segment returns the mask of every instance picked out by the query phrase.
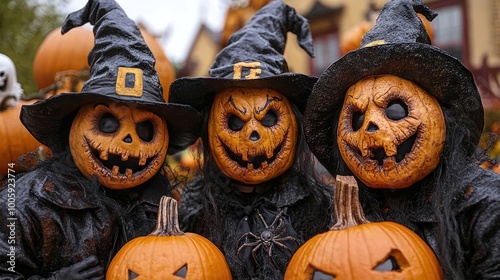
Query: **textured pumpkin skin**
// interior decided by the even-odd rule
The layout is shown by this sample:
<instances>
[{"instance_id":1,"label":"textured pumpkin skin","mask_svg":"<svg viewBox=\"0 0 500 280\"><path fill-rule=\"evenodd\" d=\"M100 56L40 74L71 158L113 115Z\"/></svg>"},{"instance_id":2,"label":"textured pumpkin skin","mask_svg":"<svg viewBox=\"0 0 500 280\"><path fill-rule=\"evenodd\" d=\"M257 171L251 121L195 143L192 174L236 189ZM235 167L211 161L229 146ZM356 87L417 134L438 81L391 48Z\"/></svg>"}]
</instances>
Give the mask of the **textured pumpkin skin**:
<instances>
[{"instance_id":1,"label":"textured pumpkin skin","mask_svg":"<svg viewBox=\"0 0 500 280\"><path fill-rule=\"evenodd\" d=\"M129 269L140 276L134 279L161 279L165 280L169 279L190 279L194 280L213 279L232 279L230 271L223 255L218 248L205 238L199 235L192 233L186 233L181 236L146 236L136 238L126 244L117 254L114 258L109 267L106 275L106 279L111 280L122 280L129 279ZM175 276L175 273L185 265L187 263L187 273L185 278Z\"/></svg>"},{"instance_id":2,"label":"textured pumpkin skin","mask_svg":"<svg viewBox=\"0 0 500 280\"><path fill-rule=\"evenodd\" d=\"M311 280L315 269L336 277L333 279L368 279L372 280L383 279L417 279L421 280L444 279L438 261L433 252L420 237L407 228L399 224L391 222L378 222L358 225L350 228L339 230L332 230L315 236L302 245L296 252L289 263L285 276L285 280ZM385 261L393 248L399 250L406 261L397 259L399 254L393 253L401 267L401 271L373 271L375 267Z\"/></svg>"},{"instance_id":3,"label":"textured pumpkin skin","mask_svg":"<svg viewBox=\"0 0 500 280\"><path fill-rule=\"evenodd\" d=\"M409 80L390 75L383 76L369 77L358 82L349 88L346 94L338 125L337 138L340 153L348 167L363 183L372 188L406 188L422 179L435 169L440 160L439 156L443 150L446 131L443 113L437 99ZM388 108L394 101L401 101L407 108L407 115L399 120L395 120L388 117ZM362 113L364 120L358 130L355 127L357 113ZM377 153L383 153L383 164L375 159ZM400 152L405 145L412 148L406 152Z\"/></svg>"},{"instance_id":4,"label":"textured pumpkin skin","mask_svg":"<svg viewBox=\"0 0 500 280\"><path fill-rule=\"evenodd\" d=\"M73 158L79 170L88 178L96 177L102 185L112 189L123 189L135 187L147 181L154 176L163 165L168 145L168 133L165 120L151 112L138 108L131 107L124 103L112 103L106 104L88 104L81 107L75 117L70 130L69 143ZM107 133L100 131L99 123L104 115L113 115L119 122L119 127L115 132ZM143 122L150 122L154 129L151 141L145 141L139 136L137 126ZM105 163L109 159L111 163Z\"/></svg>"},{"instance_id":5,"label":"textured pumpkin skin","mask_svg":"<svg viewBox=\"0 0 500 280\"><path fill-rule=\"evenodd\" d=\"M287 98L283 95L270 89L236 88L228 88L216 94L210 114L208 124L209 146L215 162L221 171L227 176L235 180L248 184L258 184L275 178L283 173L293 165L295 158L298 130L297 122L291 106ZM231 118L240 120L241 128L237 130L231 128ZM274 122L268 122L269 114L275 114L276 118ZM252 164L258 158L267 158L260 163ZM258 137L252 138L257 133Z\"/></svg>"}]
</instances>

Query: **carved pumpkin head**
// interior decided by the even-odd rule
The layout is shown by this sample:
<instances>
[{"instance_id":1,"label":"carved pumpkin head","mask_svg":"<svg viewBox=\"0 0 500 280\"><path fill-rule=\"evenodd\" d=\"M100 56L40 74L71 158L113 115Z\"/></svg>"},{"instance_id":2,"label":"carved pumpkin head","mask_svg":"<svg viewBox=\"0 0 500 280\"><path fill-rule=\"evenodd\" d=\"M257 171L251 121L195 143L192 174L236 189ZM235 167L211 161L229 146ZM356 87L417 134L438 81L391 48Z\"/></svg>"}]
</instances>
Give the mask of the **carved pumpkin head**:
<instances>
[{"instance_id":1,"label":"carved pumpkin head","mask_svg":"<svg viewBox=\"0 0 500 280\"><path fill-rule=\"evenodd\" d=\"M369 222L364 216L358 197L358 187L353 177L347 177L337 176L335 191L335 211L336 223L329 231L316 235L301 246L294 254L287 268L284 280L372 279L444 279L439 262L431 249L419 236L409 229L399 224L392 222Z\"/></svg>"},{"instance_id":2,"label":"carved pumpkin head","mask_svg":"<svg viewBox=\"0 0 500 280\"><path fill-rule=\"evenodd\" d=\"M209 145L216 164L223 173L235 180L248 184L258 184L274 178L280 175L292 166L295 158L298 130L296 118L288 99L283 95L271 89L229 88L216 94L210 114L208 126Z\"/></svg>"},{"instance_id":3,"label":"carved pumpkin head","mask_svg":"<svg viewBox=\"0 0 500 280\"><path fill-rule=\"evenodd\" d=\"M66 153L69 145L75 164L86 177L97 177L104 186L114 189L124 189L133 187L145 182L155 174L163 164L167 150L173 152L184 149L198 139L202 124L202 115L190 106L179 104L167 103L163 97L163 90L158 74L154 68L156 61L135 23L116 2L88 1L82 9L69 14L61 29L63 34L78 26L88 23L94 24L94 46L88 55L90 66L89 78L85 82L80 92L72 92L53 96L29 106L23 106L20 115L21 120L31 134L54 153Z\"/></svg>"},{"instance_id":4,"label":"carved pumpkin head","mask_svg":"<svg viewBox=\"0 0 500 280\"><path fill-rule=\"evenodd\" d=\"M97 103L84 105L78 112L71 127L69 139L71 152L75 162L80 171L88 178L96 177L102 185L112 189L126 189L142 184L151 178L162 166L166 155L169 139L165 120L151 112L146 110L130 106L125 103L111 102L107 103Z\"/></svg>"},{"instance_id":5,"label":"carved pumpkin head","mask_svg":"<svg viewBox=\"0 0 500 280\"><path fill-rule=\"evenodd\" d=\"M333 63L320 76L308 100L304 116L304 127L307 143L318 160L333 174L344 171L345 167L339 158L340 148L344 159L362 181L371 187L380 188L390 187L401 188L417 181L428 173L440 158L442 137L445 132L441 124L442 120L441 108L445 108L464 121L465 127L469 132L464 142L469 143L466 153L472 155L476 149L484 126L484 112L480 95L472 74L459 60L431 44L431 40L418 14L422 14L430 22L438 15L428 8L422 0L387 1L373 28L364 35L359 49L349 52ZM395 112L396 121L387 115L390 111ZM373 121L378 122L377 132L374 131ZM340 110L350 109L339 118ZM387 93L381 93L384 83ZM373 84L374 88L369 88L369 84ZM355 100L356 95L362 99Z\"/></svg>"},{"instance_id":6,"label":"carved pumpkin head","mask_svg":"<svg viewBox=\"0 0 500 280\"><path fill-rule=\"evenodd\" d=\"M183 232L179 229L177 203L174 198L163 196L160 201L157 226L153 232L147 236L138 237L126 243L114 257L106 273L106 279L111 280L156 279L189 279L194 280L213 279L228 280L232 279L229 267L221 251L209 240L195 233Z\"/></svg>"},{"instance_id":7,"label":"carved pumpkin head","mask_svg":"<svg viewBox=\"0 0 500 280\"><path fill-rule=\"evenodd\" d=\"M357 177L367 185L374 188L405 188L420 180L433 171L439 162L444 143L446 129L442 110L437 100L415 84L407 80L395 76L385 75L383 76L365 78L350 87L346 94L343 107L341 111L337 133L339 149L344 161Z\"/></svg>"}]
</instances>

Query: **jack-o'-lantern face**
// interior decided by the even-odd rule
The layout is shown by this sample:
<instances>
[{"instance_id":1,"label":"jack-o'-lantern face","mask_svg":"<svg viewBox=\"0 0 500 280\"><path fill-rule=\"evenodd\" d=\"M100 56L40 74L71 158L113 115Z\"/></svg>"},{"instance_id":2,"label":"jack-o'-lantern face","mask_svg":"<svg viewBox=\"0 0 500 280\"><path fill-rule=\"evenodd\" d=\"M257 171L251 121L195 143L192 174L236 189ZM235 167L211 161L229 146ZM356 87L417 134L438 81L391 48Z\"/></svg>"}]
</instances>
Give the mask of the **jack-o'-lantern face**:
<instances>
[{"instance_id":1,"label":"jack-o'-lantern face","mask_svg":"<svg viewBox=\"0 0 500 280\"><path fill-rule=\"evenodd\" d=\"M356 83L348 89L340 116L337 134L337 140L341 155L348 166L357 177L368 186L374 188L405 188L422 179L436 168L439 162L444 143L446 129L442 110L437 100L418 86L407 80L394 76L386 75L375 77L368 77Z\"/></svg>"},{"instance_id":2,"label":"jack-o'-lantern face","mask_svg":"<svg viewBox=\"0 0 500 280\"><path fill-rule=\"evenodd\" d=\"M138 108L134 108L122 103L98 103L84 105L78 112L72 123L69 140L72 156L79 170L88 178L96 176L101 184L112 189L125 189L137 186L149 180L162 166L165 158L168 145L168 134L165 121L154 113Z\"/></svg>"},{"instance_id":3,"label":"jack-o'-lantern face","mask_svg":"<svg viewBox=\"0 0 500 280\"><path fill-rule=\"evenodd\" d=\"M216 94L210 114L208 130L210 149L216 164L223 173L235 180L248 184L258 184L274 178L280 175L292 166L295 157L298 129L296 119L289 102L287 98L274 90L267 89L230 88Z\"/></svg>"}]
</instances>

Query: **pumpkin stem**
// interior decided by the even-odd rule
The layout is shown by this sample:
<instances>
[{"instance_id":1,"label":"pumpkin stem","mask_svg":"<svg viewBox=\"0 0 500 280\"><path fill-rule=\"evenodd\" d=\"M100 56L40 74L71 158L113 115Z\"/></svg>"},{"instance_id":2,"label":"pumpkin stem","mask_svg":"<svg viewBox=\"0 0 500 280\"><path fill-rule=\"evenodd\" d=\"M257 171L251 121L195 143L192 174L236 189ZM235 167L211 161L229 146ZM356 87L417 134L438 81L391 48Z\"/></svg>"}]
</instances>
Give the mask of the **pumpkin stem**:
<instances>
[{"instance_id":1,"label":"pumpkin stem","mask_svg":"<svg viewBox=\"0 0 500 280\"><path fill-rule=\"evenodd\" d=\"M359 199L359 189L356 181L353 176L340 176L336 175L336 184L334 194L334 214L337 222L331 228L331 230L340 230L345 229L369 222L364 215Z\"/></svg>"},{"instance_id":2,"label":"pumpkin stem","mask_svg":"<svg viewBox=\"0 0 500 280\"><path fill-rule=\"evenodd\" d=\"M165 196L161 196L158 212L157 223L156 228L148 236L177 236L184 235L184 232L180 230L179 226L178 217L178 212L177 201L171 197Z\"/></svg>"}]
</instances>

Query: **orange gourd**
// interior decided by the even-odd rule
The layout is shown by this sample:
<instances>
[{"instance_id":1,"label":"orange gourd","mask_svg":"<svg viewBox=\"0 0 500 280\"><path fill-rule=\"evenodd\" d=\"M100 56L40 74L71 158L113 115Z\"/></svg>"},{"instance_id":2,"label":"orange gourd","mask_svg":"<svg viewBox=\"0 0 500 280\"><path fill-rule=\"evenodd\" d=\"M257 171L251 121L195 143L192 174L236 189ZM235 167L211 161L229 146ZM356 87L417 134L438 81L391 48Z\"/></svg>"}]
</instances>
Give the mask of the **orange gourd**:
<instances>
[{"instance_id":1,"label":"orange gourd","mask_svg":"<svg viewBox=\"0 0 500 280\"><path fill-rule=\"evenodd\" d=\"M409 229L399 224L392 222L368 222L364 216L358 197L358 188L354 177L337 176L335 192L335 210L336 224L327 232L317 235L302 245L296 252L289 263L284 280L330 279L443 279L443 274L438 261L433 252L421 238Z\"/></svg>"},{"instance_id":2,"label":"orange gourd","mask_svg":"<svg viewBox=\"0 0 500 280\"><path fill-rule=\"evenodd\" d=\"M31 104L35 102L34 100L28 101L19 100L15 107L0 111L0 178L7 175L8 163L15 163L15 171L22 171L26 169L17 163L19 157L29 152L33 152L37 150L42 154L38 155L42 158L48 155L46 153L49 149L37 141L27 130L21 123L19 119L20 111L22 105Z\"/></svg>"},{"instance_id":3,"label":"orange gourd","mask_svg":"<svg viewBox=\"0 0 500 280\"><path fill-rule=\"evenodd\" d=\"M75 71L88 70L89 66L87 61L87 57L94 44L94 37L92 29L87 27L78 27L71 30L63 36L61 33L61 28L57 28L47 35L37 51L33 63L33 72L34 78L39 90L46 88L53 84L57 73L71 70Z\"/></svg>"},{"instance_id":4,"label":"orange gourd","mask_svg":"<svg viewBox=\"0 0 500 280\"><path fill-rule=\"evenodd\" d=\"M190 279L194 280L213 279L223 280L232 278L229 268L221 251L207 239L195 233L184 233L179 229L178 220L177 201L171 197L163 196L160 201L157 226L155 230L147 236L135 238L123 246L113 259L107 271L106 280L123 279Z\"/></svg>"}]
</instances>

